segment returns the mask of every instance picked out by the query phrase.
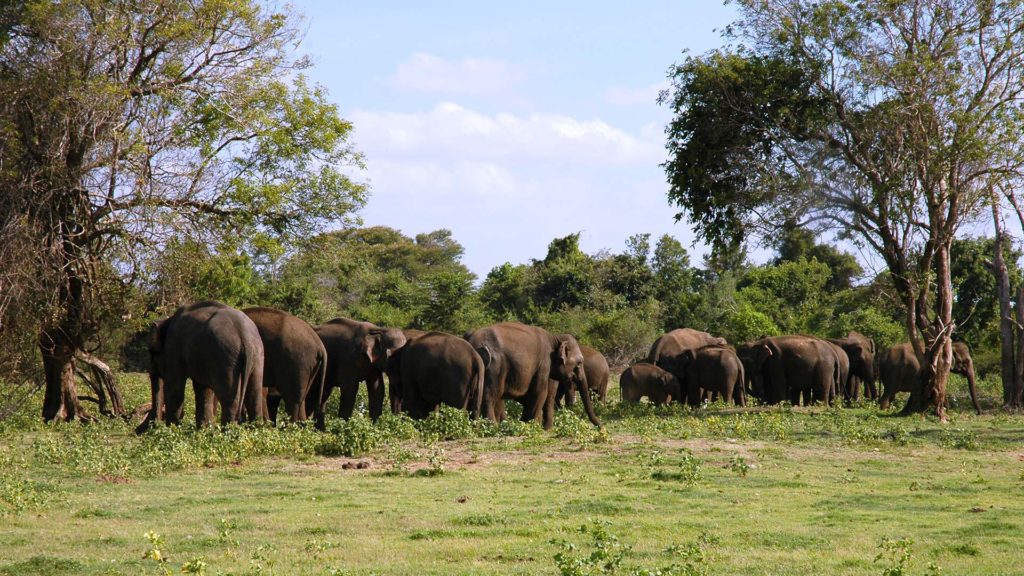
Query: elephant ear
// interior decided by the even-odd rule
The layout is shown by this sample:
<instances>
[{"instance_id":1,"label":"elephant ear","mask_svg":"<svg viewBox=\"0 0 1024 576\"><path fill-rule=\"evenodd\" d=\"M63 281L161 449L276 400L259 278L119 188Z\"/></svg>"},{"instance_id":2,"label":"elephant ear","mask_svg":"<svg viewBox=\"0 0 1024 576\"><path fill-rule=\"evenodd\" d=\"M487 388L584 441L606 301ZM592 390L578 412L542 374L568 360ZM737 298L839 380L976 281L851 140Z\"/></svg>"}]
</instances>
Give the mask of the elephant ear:
<instances>
[{"instance_id":1,"label":"elephant ear","mask_svg":"<svg viewBox=\"0 0 1024 576\"><path fill-rule=\"evenodd\" d=\"M163 353L166 340L166 336L169 325L168 318L157 323L151 328L148 344L149 353L152 355L159 355Z\"/></svg>"},{"instance_id":2,"label":"elephant ear","mask_svg":"<svg viewBox=\"0 0 1024 576\"><path fill-rule=\"evenodd\" d=\"M568 363L569 355L569 343L565 340L560 340L558 348L557 356L561 364L564 365Z\"/></svg>"},{"instance_id":3,"label":"elephant ear","mask_svg":"<svg viewBox=\"0 0 1024 576\"><path fill-rule=\"evenodd\" d=\"M378 338L372 334L368 334L363 339L361 352L363 353L371 364L375 362L377 355Z\"/></svg>"},{"instance_id":4,"label":"elephant ear","mask_svg":"<svg viewBox=\"0 0 1024 576\"><path fill-rule=\"evenodd\" d=\"M485 345L475 349L481 358L485 367L489 366L492 359L492 355L489 348Z\"/></svg>"}]
</instances>

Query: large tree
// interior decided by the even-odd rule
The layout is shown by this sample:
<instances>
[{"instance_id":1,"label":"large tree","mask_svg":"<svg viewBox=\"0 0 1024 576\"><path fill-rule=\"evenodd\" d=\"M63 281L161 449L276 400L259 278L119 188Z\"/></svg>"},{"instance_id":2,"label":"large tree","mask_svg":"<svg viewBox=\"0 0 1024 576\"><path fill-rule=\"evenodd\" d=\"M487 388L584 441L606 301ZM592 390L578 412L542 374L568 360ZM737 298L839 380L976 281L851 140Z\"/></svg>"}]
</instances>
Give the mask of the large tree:
<instances>
[{"instance_id":1,"label":"large tree","mask_svg":"<svg viewBox=\"0 0 1024 576\"><path fill-rule=\"evenodd\" d=\"M1024 8L1020 2L980 2L960 0L740 0L740 18L729 30L732 47L689 59L669 70L673 85L661 98L676 112L668 132L670 198L690 216L701 236L719 246L735 244L750 230L768 231L788 221L838 230L881 255L904 305L906 328L926 369L921 388L911 395L908 412L934 405L941 418L951 359L950 337L954 330L949 248L961 225L980 211L990 188L1019 166L1022 127L1021 98L1024 93Z\"/></svg>"},{"instance_id":2,"label":"large tree","mask_svg":"<svg viewBox=\"0 0 1024 576\"><path fill-rule=\"evenodd\" d=\"M137 282L144 261L171 238L211 241L228 233L254 250L266 250L290 238L349 221L354 210L365 202L366 189L347 172L362 161L348 140L351 128L318 87L310 86L300 73L307 61L294 55L300 30L293 15L257 0L76 0L26 0L6 4L0 16L0 230L34 248L6 254L2 266L24 266L35 271L29 301L37 307L37 343L45 373L44 419L72 419L82 415L75 386L75 360L88 359L103 314L117 308L115 285Z\"/></svg>"}]
</instances>

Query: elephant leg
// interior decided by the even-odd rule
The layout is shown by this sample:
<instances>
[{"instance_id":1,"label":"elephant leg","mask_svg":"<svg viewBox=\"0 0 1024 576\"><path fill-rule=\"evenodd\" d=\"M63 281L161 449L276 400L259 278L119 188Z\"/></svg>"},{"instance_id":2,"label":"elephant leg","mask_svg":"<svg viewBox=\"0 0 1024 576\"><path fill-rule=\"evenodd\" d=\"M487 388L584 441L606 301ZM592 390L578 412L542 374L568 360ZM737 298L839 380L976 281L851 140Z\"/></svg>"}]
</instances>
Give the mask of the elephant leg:
<instances>
[{"instance_id":1,"label":"elephant leg","mask_svg":"<svg viewBox=\"0 0 1024 576\"><path fill-rule=\"evenodd\" d=\"M209 388L193 381L193 388L196 406L195 415L196 427L199 429L212 424L216 418L215 407L216 399L212 389Z\"/></svg>"},{"instance_id":2,"label":"elephant leg","mask_svg":"<svg viewBox=\"0 0 1024 576\"><path fill-rule=\"evenodd\" d=\"M887 388L879 399L879 405L880 409L884 410L888 410L892 401L894 400L895 395L895 391Z\"/></svg>"},{"instance_id":3,"label":"elephant leg","mask_svg":"<svg viewBox=\"0 0 1024 576\"><path fill-rule=\"evenodd\" d=\"M354 410L358 389L358 380L351 382L343 382L339 387L340 396L339 403L338 416L346 419L351 418Z\"/></svg>"},{"instance_id":4,"label":"elephant leg","mask_svg":"<svg viewBox=\"0 0 1024 576\"><path fill-rule=\"evenodd\" d=\"M263 422L264 420L262 383L263 379L262 368L259 368L249 375L243 375L243 399L245 411L245 421Z\"/></svg>"},{"instance_id":5,"label":"elephant leg","mask_svg":"<svg viewBox=\"0 0 1024 576\"><path fill-rule=\"evenodd\" d=\"M504 421L506 417L506 408L504 399L498 398L494 403L495 414L498 422Z\"/></svg>"},{"instance_id":6,"label":"elephant leg","mask_svg":"<svg viewBox=\"0 0 1024 576\"><path fill-rule=\"evenodd\" d=\"M269 421L276 424L278 411L283 399L280 395L268 395L266 398L266 416ZM287 410L287 403L286 408Z\"/></svg>"},{"instance_id":7,"label":"elephant leg","mask_svg":"<svg viewBox=\"0 0 1024 576\"><path fill-rule=\"evenodd\" d=\"M731 385L725 384L722 389L722 398L723 402L727 405L732 403L733 399L733 391Z\"/></svg>"},{"instance_id":8,"label":"elephant leg","mask_svg":"<svg viewBox=\"0 0 1024 576\"><path fill-rule=\"evenodd\" d=\"M183 412L184 396L184 381L178 382L166 381L164 388L164 401L165 419L168 424L180 424Z\"/></svg>"},{"instance_id":9,"label":"elephant leg","mask_svg":"<svg viewBox=\"0 0 1024 576\"><path fill-rule=\"evenodd\" d=\"M371 418L374 422L382 415L384 402L385 390L384 382L382 377L378 376L373 382L367 381L369 412Z\"/></svg>"},{"instance_id":10,"label":"elephant leg","mask_svg":"<svg viewBox=\"0 0 1024 576\"><path fill-rule=\"evenodd\" d=\"M550 387L546 398L543 405L543 426L545 430L549 430L553 428L554 420L554 403L556 390L555 386ZM572 393L572 387L569 387L570 393Z\"/></svg>"},{"instance_id":11,"label":"elephant leg","mask_svg":"<svg viewBox=\"0 0 1024 576\"><path fill-rule=\"evenodd\" d=\"M537 396L536 392L528 392L527 394L519 399L523 407L521 418L522 422L530 422L536 420L541 411L543 400Z\"/></svg>"}]
</instances>

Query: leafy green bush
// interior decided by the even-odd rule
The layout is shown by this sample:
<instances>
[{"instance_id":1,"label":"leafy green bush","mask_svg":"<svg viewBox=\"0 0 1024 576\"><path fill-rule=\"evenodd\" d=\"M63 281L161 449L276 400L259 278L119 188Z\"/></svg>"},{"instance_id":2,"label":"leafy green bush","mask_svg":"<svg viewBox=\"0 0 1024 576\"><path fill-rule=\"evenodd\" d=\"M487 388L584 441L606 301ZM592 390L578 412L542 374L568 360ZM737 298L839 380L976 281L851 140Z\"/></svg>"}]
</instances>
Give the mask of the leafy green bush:
<instances>
[{"instance_id":1,"label":"leafy green bush","mask_svg":"<svg viewBox=\"0 0 1024 576\"><path fill-rule=\"evenodd\" d=\"M475 433L474 426L467 411L445 405L441 405L426 418L417 422L416 425L425 441L438 440L455 440L473 437Z\"/></svg>"}]
</instances>

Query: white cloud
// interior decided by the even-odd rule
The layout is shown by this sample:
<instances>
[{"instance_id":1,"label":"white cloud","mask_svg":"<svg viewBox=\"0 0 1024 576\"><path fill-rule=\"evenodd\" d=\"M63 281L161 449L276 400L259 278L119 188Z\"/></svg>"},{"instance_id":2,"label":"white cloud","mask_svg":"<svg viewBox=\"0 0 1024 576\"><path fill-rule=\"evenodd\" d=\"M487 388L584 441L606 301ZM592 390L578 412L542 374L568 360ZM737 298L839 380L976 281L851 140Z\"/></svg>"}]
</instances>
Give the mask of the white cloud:
<instances>
[{"instance_id":1,"label":"white cloud","mask_svg":"<svg viewBox=\"0 0 1024 576\"><path fill-rule=\"evenodd\" d=\"M356 128L356 140L371 159L375 156L466 160L485 162L523 161L583 165L658 165L663 156L660 134L648 129L632 135L601 120L581 120L561 115L538 114L523 116L506 113L488 115L451 103L442 103L426 113L411 114L358 111L350 116Z\"/></svg>"},{"instance_id":2,"label":"white cloud","mask_svg":"<svg viewBox=\"0 0 1024 576\"><path fill-rule=\"evenodd\" d=\"M526 78L526 73L521 67L499 60L479 58L466 58L453 62L428 53L415 53L407 60L399 64L395 72L389 79L390 83L398 89L415 92L472 95L502 94Z\"/></svg>"},{"instance_id":3,"label":"white cloud","mask_svg":"<svg viewBox=\"0 0 1024 576\"><path fill-rule=\"evenodd\" d=\"M618 106L651 106L655 105L659 92L664 89L668 88L668 83L664 81L642 87L629 87L613 86L607 89L605 95L605 99L611 104Z\"/></svg>"},{"instance_id":4,"label":"white cloud","mask_svg":"<svg viewBox=\"0 0 1024 576\"><path fill-rule=\"evenodd\" d=\"M673 223L674 209L666 204L664 176L658 165L664 158L661 130L653 124L629 132L601 120L584 120L562 115L487 114L446 102L420 114L364 111L349 115L356 129L353 141L367 154L367 173L372 185L371 199L362 216L368 225L384 224L412 234L448 227L466 250L464 262L481 276L504 261L519 263L543 257L551 239L580 231L584 249L590 252L603 248L620 251L627 236L640 232L670 233L689 243L690 229Z\"/></svg>"}]
</instances>

